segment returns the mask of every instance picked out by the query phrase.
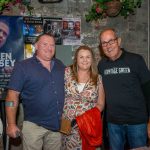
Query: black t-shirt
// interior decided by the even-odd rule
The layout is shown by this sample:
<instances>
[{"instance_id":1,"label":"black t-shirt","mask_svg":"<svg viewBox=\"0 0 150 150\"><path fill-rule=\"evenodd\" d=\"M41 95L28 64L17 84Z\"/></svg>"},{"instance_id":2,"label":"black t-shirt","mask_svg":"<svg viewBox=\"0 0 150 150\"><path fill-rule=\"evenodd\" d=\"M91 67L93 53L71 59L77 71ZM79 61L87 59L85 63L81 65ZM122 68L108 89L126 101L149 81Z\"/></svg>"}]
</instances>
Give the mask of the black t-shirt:
<instances>
[{"instance_id":1,"label":"black t-shirt","mask_svg":"<svg viewBox=\"0 0 150 150\"><path fill-rule=\"evenodd\" d=\"M143 84L150 80L150 72L147 67L144 60L141 55L131 53L123 50L121 57L114 61L112 61L106 58L104 58L99 62L98 67L99 72L102 76L105 91L106 95L106 107L107 121L112 123L123 124L133 124L144 123L148 120L148 115L146 101L143 94L141 86Z\"/></svg>"}]
</instances>

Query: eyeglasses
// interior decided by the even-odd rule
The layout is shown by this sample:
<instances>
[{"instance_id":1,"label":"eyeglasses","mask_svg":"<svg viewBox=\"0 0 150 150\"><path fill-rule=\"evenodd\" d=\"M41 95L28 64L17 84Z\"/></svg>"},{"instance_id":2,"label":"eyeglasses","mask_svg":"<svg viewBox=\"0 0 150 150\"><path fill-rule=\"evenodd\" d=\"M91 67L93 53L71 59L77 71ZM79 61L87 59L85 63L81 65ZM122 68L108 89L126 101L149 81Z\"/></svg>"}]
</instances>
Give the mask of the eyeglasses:
<instances>
[{"instance_id":1,"label":"eyeglasses","mask_svg":"<svg viewBox=\"0 0 150 150\"><path fill-rule=\"evenodd\" d=\"M112 39L107 42L103 42L100 44L104 47L108 46L108 44L111 45L115 43L118 38L114 38L116 39Z\"/></svg>"}]
</instances>

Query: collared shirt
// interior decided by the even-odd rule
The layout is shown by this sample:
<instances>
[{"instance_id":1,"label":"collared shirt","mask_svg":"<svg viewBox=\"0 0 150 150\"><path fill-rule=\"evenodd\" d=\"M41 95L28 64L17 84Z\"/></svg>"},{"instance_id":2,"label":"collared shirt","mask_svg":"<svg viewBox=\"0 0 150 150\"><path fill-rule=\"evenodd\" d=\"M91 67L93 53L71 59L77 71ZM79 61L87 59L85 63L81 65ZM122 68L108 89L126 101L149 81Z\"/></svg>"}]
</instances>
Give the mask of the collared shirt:
<instances>
[{"instance_id":1,"label":"collared shirt","mask_svg":"<svg viewBox=\"0 0 150 150\"><path fill-rule=\"evenodd\" d=\"M48 71L34 55L33 57L22 61L16 64L13 71L8 88L16 91L20 92L20 96L22 100L24 111L24 119L32 122L51 130L56 131L59 129L60 125L60 120L62 112L64 100L64 69L65 67L62 62L57 59L54 58L51 62L51 71Z\"/></svg>"}]
</instances>

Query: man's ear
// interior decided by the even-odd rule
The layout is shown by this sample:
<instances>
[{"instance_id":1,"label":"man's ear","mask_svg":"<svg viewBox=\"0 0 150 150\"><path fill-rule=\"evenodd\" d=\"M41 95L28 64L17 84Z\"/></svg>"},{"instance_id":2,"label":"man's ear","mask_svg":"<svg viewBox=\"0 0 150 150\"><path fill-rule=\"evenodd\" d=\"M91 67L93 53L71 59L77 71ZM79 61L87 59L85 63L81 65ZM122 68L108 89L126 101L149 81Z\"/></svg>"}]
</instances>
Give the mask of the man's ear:
<instances>
[{"instance_id":1,"label":"man's ear","mask_svg":"<svg viewBox=\"0 0 150 150\"><path fill-rule=\"evenodd\" d=\"M119 36L118 40L118 44L120 47L121 43L121 38Z\"/></svg>"}]
</instances>

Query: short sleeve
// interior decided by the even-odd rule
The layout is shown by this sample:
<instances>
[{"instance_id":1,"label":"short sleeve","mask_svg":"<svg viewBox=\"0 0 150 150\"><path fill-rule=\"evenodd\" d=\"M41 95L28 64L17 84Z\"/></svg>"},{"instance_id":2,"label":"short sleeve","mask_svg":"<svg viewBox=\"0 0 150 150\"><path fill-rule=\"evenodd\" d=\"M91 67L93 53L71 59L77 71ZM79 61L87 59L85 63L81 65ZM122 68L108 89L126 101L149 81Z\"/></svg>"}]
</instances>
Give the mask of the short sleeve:
<instances>
[{"instance_id":1,"label":"short sleeve","mask_svg":"<svg viewBox=\"0 0 150 150\"><path fill-rule=\"evenodd\" d=\"M8 84L7 88L10 89L20 92L22 89L24 84L25 78L25 74L22 67L20 63L16 63L12 72L9 84Z\"/></svg>"}]
</instances>

